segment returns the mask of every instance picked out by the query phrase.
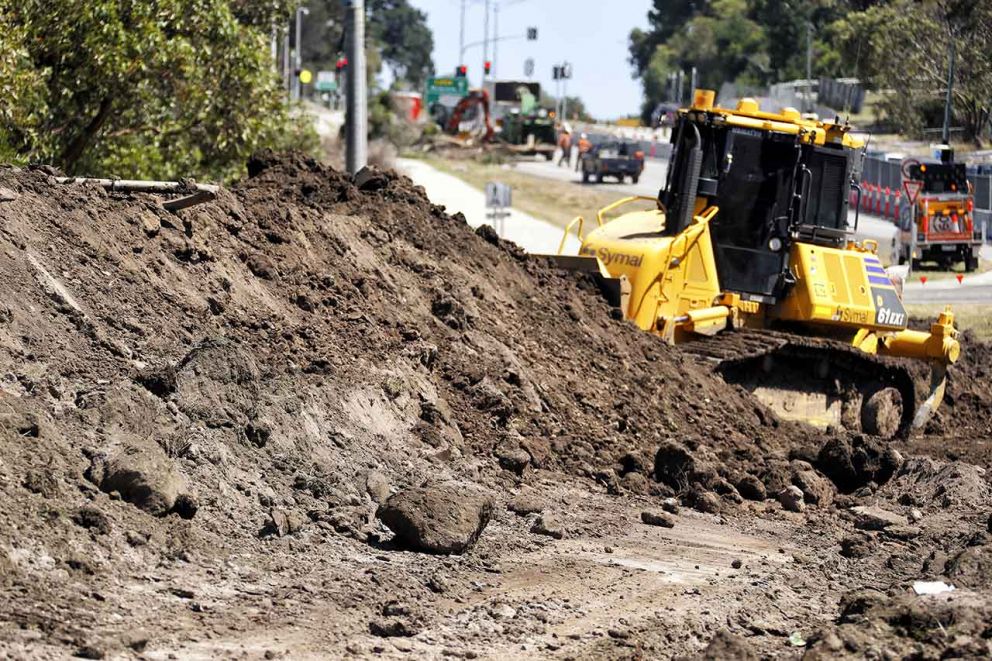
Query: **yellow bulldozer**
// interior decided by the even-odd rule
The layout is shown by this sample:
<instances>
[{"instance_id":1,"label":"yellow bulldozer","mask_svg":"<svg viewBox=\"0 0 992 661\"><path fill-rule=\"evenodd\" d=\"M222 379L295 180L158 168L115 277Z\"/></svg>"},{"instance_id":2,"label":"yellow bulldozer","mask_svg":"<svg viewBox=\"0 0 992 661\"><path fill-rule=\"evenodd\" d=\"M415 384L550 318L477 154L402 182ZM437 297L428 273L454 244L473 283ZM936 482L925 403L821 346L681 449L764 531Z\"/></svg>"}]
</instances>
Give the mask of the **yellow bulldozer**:
<instances>
[{"instance_id":1,"label":"yellow bulldozer","mask_svg":"<svg viewBox=\"0 0 992 661\"><path fill-rule=\"evenodd\" d=\"M596 228L583 235L584 220L577 217L565 232L576 231L582 245L578 255L557 255L559 266L590 272L627 320L712 363L725 379L745 387L782 417L825 427L832 425L888 438L906 435L925 424L943 398L947 366L959 359L960 347L949 308L925 331L907 329L908 316L901 300L901 283L888 275L877 254L877 242L854 240L858 219L855 204L853 228L848 222L850 197L860 198L855 176L865 148L846 123L806 119L789 107L777 113L762 112L754 99L742 99L733 110L714 106L714 92L699 89L690 108L679 110L672 135L673 149L666 182L657 198L625 198L598 212ZM637 199L652 200L654 209L628 212L609 220L606 215Z\"/></svg>"}]
</instances>

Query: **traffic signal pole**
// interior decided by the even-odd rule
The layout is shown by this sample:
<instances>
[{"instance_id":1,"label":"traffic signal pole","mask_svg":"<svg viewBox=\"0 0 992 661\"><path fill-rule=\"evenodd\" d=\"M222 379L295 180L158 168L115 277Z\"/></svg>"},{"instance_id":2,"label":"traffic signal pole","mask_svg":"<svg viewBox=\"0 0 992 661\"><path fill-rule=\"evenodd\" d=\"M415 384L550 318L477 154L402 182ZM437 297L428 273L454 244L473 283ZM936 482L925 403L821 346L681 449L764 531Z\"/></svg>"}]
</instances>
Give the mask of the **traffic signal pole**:
<instances>
[{"instance_id":1,"label":"traffic signal pole","mask_svg":"<svg viewBox=\"0 0 992 661\"><path fill-rule=\"evenodd\" d=\"M365 37L365 17L364 0L351 0L347 9L346 24L347 28L346 49L348 64L347 88L346 127L347 138L346 149L346 168L350 173L355 174L367 165L367 107Z\"/></svg>"}]
</instances>

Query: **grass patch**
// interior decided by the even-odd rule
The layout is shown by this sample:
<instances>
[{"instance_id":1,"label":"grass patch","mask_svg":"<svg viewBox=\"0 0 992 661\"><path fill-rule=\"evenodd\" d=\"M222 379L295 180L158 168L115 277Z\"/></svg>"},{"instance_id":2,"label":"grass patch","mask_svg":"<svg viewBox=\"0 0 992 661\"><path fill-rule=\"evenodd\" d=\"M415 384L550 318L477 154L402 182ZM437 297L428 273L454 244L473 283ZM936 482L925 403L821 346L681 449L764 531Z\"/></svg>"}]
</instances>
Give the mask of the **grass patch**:
<instances>
[{"instance_id":1,"label":"grass patch","mask_svg":"<svg viewBox=\"0 0 992 661\"><path fill-rule=\"evenodd\" d=\"M960 330L971 330L980 339L984 341L992 340L992 305L952 305L950 305L955 315L955 323ZM927 320L935 320L944 309L946 304L923 304L921 305L905 305L906 309L910 317Z\"/></svg>"},{"instance_id":2,"label":"grass patch","mask_svg":"<svg viewBox=\"0 0 992 661\"><path fill-rule=\"evenodd\" d=\"M582 186L575 183L542 178L516 171L510 164L487 164L469 160L449 160L428 155L422 159L439 170L462 180L481 191L487 182L498 181L509 185L513 191L513 208L563 228L577 216L583 216L587 220L586 231L590 228L589 221L595 222L595 215L598 210L625 196L615 191L603 190L590 186ZM634 203L622 210L627 211L651 206L646 202L640 205Z\"/></svg>"}]
</instances>

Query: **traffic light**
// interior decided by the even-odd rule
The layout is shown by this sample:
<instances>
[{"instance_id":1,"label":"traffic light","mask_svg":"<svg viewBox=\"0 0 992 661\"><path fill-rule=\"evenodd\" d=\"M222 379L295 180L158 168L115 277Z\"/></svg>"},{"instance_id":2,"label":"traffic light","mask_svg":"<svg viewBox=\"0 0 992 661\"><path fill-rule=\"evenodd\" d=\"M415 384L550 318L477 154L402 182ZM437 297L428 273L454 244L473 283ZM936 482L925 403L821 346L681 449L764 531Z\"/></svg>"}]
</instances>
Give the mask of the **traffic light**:
<instances>
[{"instance_id":1,"label":"traffic light","mask_svg":"<svg viewBox=\"0 0 992 661\"><path fill-rule=\"evenodd\" d=\"M484 63L484 74L488 76L491 72L492 62L488 60L487 59Z\"/></svg>"},{"instance_id":2,"label":"traffic light","mask_svg":"<svg viewBox=\"0 0 992 661\"><path fill-rule=\"evenodd\" d=\"M339 72L346 68L348 63L347 58L341 57L336 62L336 70Z\"/></svg>"},{"instance_id":3,"label":"traffic light","mask_svg":"<svg viewBox=\"0 0 992 661\"><path fill-rule=\"evenodd\" d=\"M537 27L527 27L527 41L536 41L538 38L538 31Z\"/></svg>"},{"instance_id":4,"label":"traffic light","mask_svg":"<svg viewBox=\"0 0 992 661\"><path fill-rule=\"evenodd\" d=\"M463 78L467 76L467 65L459 65L456 70L456 77Z\"/></svg>"}]
</instances>

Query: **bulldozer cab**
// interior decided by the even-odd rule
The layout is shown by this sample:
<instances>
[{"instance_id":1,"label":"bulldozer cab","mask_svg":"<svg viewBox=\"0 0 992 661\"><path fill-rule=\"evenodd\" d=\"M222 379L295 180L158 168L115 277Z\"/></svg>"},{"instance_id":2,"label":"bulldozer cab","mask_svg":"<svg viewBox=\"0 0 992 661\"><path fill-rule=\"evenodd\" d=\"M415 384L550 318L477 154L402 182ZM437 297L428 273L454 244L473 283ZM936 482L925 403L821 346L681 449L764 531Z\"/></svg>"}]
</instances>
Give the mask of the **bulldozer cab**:
<instances>
[{"instance_id":1,"label":"bulldozer cab","mask_svg":"<svg viewBox=\"0 0 992 661\"><path fill-rule=\"evenodd\" d=\"M715 205L721 209L710 225L714 243L720 289L741 294L747 299L773 304L783 296L791 282L788 269L790 248L797 241L839 246L845 243L849 234L847 223L848 197L853 167L859 151L841 144L816 144L815 133L801 124L789 122L791 115L772 115L778 122L755 122L753 115L766 115L755 108L741 116L732 111L681 111L673 135L674 148L665 187L659 196L667 211L666 234L676 235L685 229L702 208Z\"/></svg>"}]
</instances>

